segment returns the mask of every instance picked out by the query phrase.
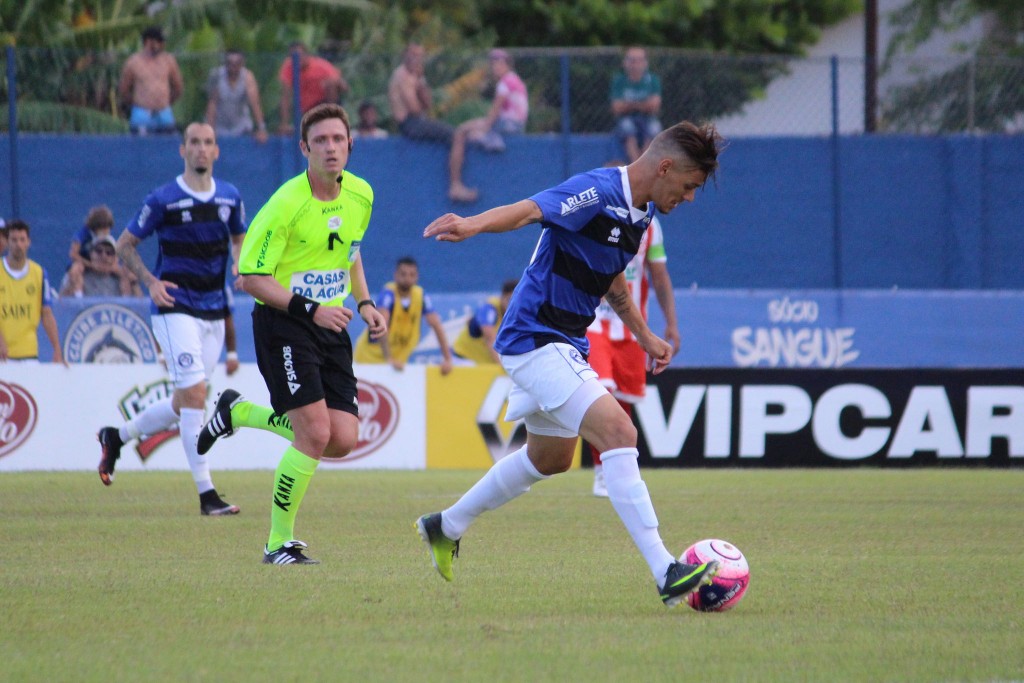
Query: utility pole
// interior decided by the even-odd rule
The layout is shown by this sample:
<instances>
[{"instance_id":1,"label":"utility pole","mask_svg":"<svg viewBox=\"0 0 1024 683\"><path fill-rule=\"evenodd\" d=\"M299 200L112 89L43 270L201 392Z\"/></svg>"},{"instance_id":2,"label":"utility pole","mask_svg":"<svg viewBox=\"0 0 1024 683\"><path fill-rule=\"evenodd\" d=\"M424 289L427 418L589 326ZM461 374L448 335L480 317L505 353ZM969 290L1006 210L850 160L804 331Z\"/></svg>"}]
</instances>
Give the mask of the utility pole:
<instances>
[{"instance_id":1,"label":"utility pole","mask_svg":"<svg viewBox=\"0 0 1024 683\"><path fill-rule=\"evenodd\" d=\"M877 82L878 48L877 44L878 30L878 0L864 0L865 10L864 23L865 27L864 46L864 71L865 75L864 90L864 132L869 134L877 131Z\"/></svg>"}]
</instances>

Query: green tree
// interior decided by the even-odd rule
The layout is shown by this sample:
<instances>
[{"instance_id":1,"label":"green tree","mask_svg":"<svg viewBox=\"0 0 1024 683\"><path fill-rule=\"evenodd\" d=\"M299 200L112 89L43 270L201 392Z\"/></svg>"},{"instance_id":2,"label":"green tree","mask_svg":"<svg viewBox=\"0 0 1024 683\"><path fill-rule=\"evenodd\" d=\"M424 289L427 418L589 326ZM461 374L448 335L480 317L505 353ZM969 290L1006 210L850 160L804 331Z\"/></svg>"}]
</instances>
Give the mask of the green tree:
<instances>
[{"instance_id":1,"label":"green tree","mask_svg":"<svg viewBox=\"0 0 1024 683\"><path fill-rule=\"evenodd\" d=\"M113 93L123 59L138 47L139 30L150 24L162 25L168 36L168 48L177 54L186 82L186 96L174 107L180 121L200 117L205 100L200 86L225 47L242 49L263 88L264 105L273 126L280 89L275 74L289 42L296 39L318 48L342 68L352 87L351 100L371 98L383 112L387 79L406 41L423 43L431 54L427 77L438 89L439 114L454 122L483 112L487 103L476 88L484 69L483 52L494 44L519 48L517 68L531 85L531 130L557 130L561 95L558 54L533 48L646 45L652 49L652 66L665 80L678 84L664 102L669 116L711 117L737 108L785 67L782 61L744 55L760 54L796 55L817 38L820 28L855 11L861 0L579 0L573 4L555 0L313 0L0 0L0 42L18 45L19 120L24 128L42 130L124 131ZM617 47L574 54L571 64L573 130L606 130L609 124L606 102L609 75L619 66Z\"/></svg>"},{"instance_id":2,"label":"green tree","mask_svg":"<svg viewBox=\"0 0 1024 683\"><path fill-rule=\"evenodd\" d=\"M496 28L501 44L511 46L600 46L637 44L652 47L675 47L735 53L799 54L819 36L820 28L842 19L861 7L861 0L579 0L570 4L557 0L482 0L479 12L485 24Z\"/></svg>"},{"instance_id":3,"label":"green tree","mask_svg":"<svg viewBox=\"0 0 1024 683\"><path fill-rule=\"evenodd\" d=\"M966 130L998 132L1020 130L1024 106L1024 44L1019 39L1024 33L1024 4L1017 0L913 0L892 15L891 20L898 30L887 50L883 74L905 64L914 50L939 32L952 32L982 18L983 38L976 43L956 46L962 57L951 68L944 69L934 63L918 67L921 76L910 84L894 88L882 105L883 123L888 130L928 133L956 132Z\"/></svg>"},{"instance_id":4,"label":"green tree","mask_svg":"<svg viewBox=\"0 0 1024 683\"><path fill-rule=\"evenodd\" d=\"M161 25L168 36L168 49L178 54L186 84L203 84L207 71L219 59L219 51L228 46L277 55L271 59L279 61L291 40L302 40L317 45L328 36L349 36L360 15L375 8L368 0L192 0L188 2L160 2L141 0L0 0L0 44L17 46L20 126L29 130L76 130L94 132L120 132L128 128L118 115L114 92L123 59L138 47L140 30L149 25ZM175 107L184 119L200 117L205 99L199 87L186 88L186 96ZM267 59L257 59L258 75L271 76L277 67ZM6 81L1 94L6 97Z\"/></svg>"}]
</instances>

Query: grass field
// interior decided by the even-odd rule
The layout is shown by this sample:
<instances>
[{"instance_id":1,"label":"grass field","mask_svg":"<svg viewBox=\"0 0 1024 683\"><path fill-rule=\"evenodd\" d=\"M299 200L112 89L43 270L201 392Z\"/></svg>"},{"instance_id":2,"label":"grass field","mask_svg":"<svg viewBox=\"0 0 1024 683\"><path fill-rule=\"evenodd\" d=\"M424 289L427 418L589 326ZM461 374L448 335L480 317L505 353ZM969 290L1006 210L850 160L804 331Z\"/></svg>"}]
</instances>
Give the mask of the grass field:
<instances>
[{"instance_id":1,"label":"grass field","mask_svg":"<svg viewBox=\"0 0 1024 683\"><path fill-rule=\"evenodd\" d=\"M235 518L201 518L188 473L124 473L106 490L92 473L24 473L0 475L0 606L0 681L737 681L992 681L1024 678L1024 471L665 471L645 472L670 550L677 553L701 537L722 537L741 547L752 565L751 587L735 611L718 615L662 607L646 568L607 501L591 498L589 472L576 471L535 486L533 492L482 518L464 538L452 585L437 576L412 525L418 514L443 508L480 476L480 472L318 472L304 503L297 532L322 565L279 567L258 564L268 528L270 472L215 472L219 489L243 510Z\"/></svg>"}]
</instances>

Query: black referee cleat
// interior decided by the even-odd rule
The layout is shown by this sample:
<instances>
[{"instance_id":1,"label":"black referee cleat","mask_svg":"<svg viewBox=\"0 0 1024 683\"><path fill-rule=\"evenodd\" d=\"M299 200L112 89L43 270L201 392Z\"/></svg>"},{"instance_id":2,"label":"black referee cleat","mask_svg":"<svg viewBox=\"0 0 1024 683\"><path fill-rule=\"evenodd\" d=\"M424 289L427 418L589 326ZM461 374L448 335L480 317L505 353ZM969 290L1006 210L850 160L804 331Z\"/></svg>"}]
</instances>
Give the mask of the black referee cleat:
<instances>
[{"instance_id":1,"label":"black referee cleat","mask_svg":"<svg viewBox=\"0 0 1024 683\"><path fill-rule=\"evenodd\" d=\"M231 415L231 409L240 402L244 400L238 392L232 389L225 389L220 395L211 418L203 427L198 437L197 448L199 455L205 455L212 447L218 438L231 436L234 432Z\"/></svg>"},{"instance_id":2,"label":"black referee cleat","mask_svg":"<svg viewBox=\"0 0 1024 683\"><path fill-rule=\"evenodd\" d=\"M302 550L306 550L307 546L304 542L296 540L292 540L284 543L282 547L272 552L264 548L263 564L275 564L279 565L290 564L320 564L319 560L313 559L303 554Z\"/></svg>"}]
</instances>

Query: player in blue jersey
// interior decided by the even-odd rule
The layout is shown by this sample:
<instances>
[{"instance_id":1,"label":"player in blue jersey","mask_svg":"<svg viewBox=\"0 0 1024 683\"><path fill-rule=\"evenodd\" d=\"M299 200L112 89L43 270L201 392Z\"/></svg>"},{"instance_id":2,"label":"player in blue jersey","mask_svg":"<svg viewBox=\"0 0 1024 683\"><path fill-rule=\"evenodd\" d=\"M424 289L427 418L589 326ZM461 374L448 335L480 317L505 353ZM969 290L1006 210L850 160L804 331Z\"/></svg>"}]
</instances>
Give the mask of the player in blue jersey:
<instances>
[{"instance_id":1,"label":"player in blue jersey","mask_svg":"<svg viewBox=\"0 0 1024 683\"><path fill-rule=\"evenodd\" d=\"M588 364L586 330L603 295L647 354L654 374L663 371L673 355L672 345L652 333L630 296L623 272L635 254L656 209L666 214L694 197L696 190L716 173L721 139L713 126L682 122L658 134L640 158L626 167L597 169L577 176L527 199L466 218L448 213L425 228L424 236L455 243L479 234L511 231L539 221L542 227L539 243L513 295L494 346L513 382L505 420L525 419L527 445L499 461L452 506L439 513L424 515L416 524L437 569L446 580L452 580L452 559L457 556L461 537L477 517L527 492L533 484L570 468L579 435L600 450L610 501L650 568L663 602L671 607L716 575L718 562L689 565L676 560L661 540L656 513L638 467L637 432L631 421Z\"/></svg>"},{"instance_id":2,"label":"player in blue jersey","mask_svg":"<svg viewBox=\"0 0 1024 683\"><path fill-rule=\"evenodd\" d=\"M213 485L206 456L197 452L197 438L203 425L208 379L220 357L225 335L225 318L229 310L224 286L229 256L234 258L233 274L237 275L237 262L246 227L243 202L234 185L213 179L212 168L220 153L213 128L206 123L192 123L186 128L180 149L185 171L172 182L154 190L118 239L117 248L123 262L147 288L152 301L152 329L166 360L167 371L175 387L172 396L151 405L119 428L103 427L97 435L103 452L98 470L103 483L110 486L121 447L128 440L167 429L178 422L182 444L200 497L200 514L217 516L237 513L239 508L222 500ZM155 270L151 272L142 262L136 246L151 235L156 235L159 248Z\"/></svg>"}]
</instances>

